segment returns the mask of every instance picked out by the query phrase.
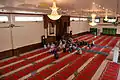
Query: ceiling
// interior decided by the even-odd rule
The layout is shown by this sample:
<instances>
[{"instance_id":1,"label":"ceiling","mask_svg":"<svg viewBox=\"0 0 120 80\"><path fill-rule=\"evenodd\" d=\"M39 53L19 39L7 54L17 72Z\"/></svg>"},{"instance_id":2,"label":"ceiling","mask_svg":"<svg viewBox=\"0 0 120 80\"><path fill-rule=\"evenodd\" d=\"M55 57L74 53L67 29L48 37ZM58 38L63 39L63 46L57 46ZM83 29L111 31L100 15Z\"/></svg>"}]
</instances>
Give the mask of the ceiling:
<instances>
[{"instance_id":1,"label":"ceiling","mask_svg":"<svg viewBox=\"0 0 120 80\"><path fill-rule=\"evenodd\" d=\"M57 4L57 5L60 9L59 10L60 14L66 15L77 16L81 16L90 15L88 14L92 12L91 9L97 10L96 13L101 14L102 12L102 15L105 15L105 9L108 9L110 14L111 15L115 15L115 14L117 10L118 15L120 12L120 4L119 6L120 1L118 0L56 0ZM0 0L0 9L3 9L0 11L7 11L5 10L13 12L16 11L25 11L40 12L42 14L49 14L50 12L50 11L49 7L52 6L52 0ZM95 2L95 6L93 8L93 1ZM118 4L118 9L117 7Z\"/></svg>"}]
</instances>

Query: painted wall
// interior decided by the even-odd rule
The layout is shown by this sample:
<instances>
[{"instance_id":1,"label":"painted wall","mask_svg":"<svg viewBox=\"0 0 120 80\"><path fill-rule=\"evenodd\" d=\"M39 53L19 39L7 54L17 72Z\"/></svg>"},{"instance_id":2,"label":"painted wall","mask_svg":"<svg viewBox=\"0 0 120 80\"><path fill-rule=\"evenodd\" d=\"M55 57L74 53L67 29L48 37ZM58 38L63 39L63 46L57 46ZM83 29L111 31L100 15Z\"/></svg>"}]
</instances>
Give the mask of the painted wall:
<instances>
[{"instance_id":1,"label":"painted wall","mask_svg":"<svg viewBox=\"0 0 120 80\"><path fill-rule=\"evenodd\" d=\"M70 30L72 30L72 33L75 34L76 34L84 32L89 31L89 26L87 21L71 21L70 24Z\"/></svg>"},{"instance_id":2,"label":"painted wall","mask_svg":"<svg viewBox=\"0 0 120 80\"><path fill-rule=\"evenodd\" d=\"M44 30L43 21L39 22L15 22L14 20L14 16L17 16L15 15L11 15L13 19L12 23L16 25L17 26L21 26L19 27L15 27L11 29L12 31L12 35L13 39L12 37L11 39L10 30L9 28L0 28L0 44L1 44L0 48L0 52L7 50L12 49L11 40L12 38L13 42L13 47L14 49L25 46L33 44L40 43L41 41L41 36L44 35ZM0 27L7 26L11 23L0 23ZM27 15L23 15L21 16L26 16ZM22 15L18 15L20 16ZM29 16L31 16L30 14Z\"/></svg>"},{"instance_id":3,"label":"painted wall","mask_svg":"<svg viewBox=\"0 0 120 80\"><path fill-rule=\"evenodd\" d=\"M10 29L8 28L0 28L0 52L3 51L11 49L11 45L12 47L11 42L10 33ZM8 25L8 23L0 23L0 27L7 27Z\"/></svg>"},{"instance_id":4,"label":"painted wall","mask_svg":"<svg viewBox=\"0 0 120 80\"><path fill-rule=\"evenodd\" d=\"M39 43L41 42L41 36L45 34L44 33L43 22L16 22L15 25L20 25L21 27L16 28L18 27L14 28L13 29L13 37L14 45L15 47L13 48L16 48L28 45Z\"/></svg>"},{"instance_id":5,"label":"painted wall","mask_svg":"<svg viewBox=\"0 0 120 80\"><path fill-rule=\"evenodd\" d=\"M11 49L11 45L12 47L11 42L11 37L10 39L11 35L10 37L11 31L11 29L9 28L1 28L4 27L9 27L7 26L11 23L9 22L4 22L6 23L0 22L0 52ZM0 16L8 16L10 15L4 14L0 14Z\"/></svg>"}]
</instances>

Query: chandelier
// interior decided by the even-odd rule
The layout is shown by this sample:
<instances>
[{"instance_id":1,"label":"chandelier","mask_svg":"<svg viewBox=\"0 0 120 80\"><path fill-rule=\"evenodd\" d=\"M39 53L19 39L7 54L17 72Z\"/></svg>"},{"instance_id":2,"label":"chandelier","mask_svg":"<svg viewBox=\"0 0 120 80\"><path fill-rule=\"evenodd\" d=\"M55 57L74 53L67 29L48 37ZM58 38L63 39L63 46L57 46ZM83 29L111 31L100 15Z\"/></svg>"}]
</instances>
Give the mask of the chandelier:
<instances>
[{"instance_id":1,"label":"chandelier","mask_svg":"<svg viewBox=\"0 0 120 80\"><path fill-rule=\"evenodd\" d=\"M59 15L57 11L58 9L58 7L56 7L56 2L57 1L53 0L53 4L51 8L50 6L50 8L52 11L50 15L46 15L52 20L57 20L62 16L60 15Z\"/></svg>"},{"instance_id":2,"label":"chandelier","mask_svg":"<svg viewBox=\"0 0 120 80\"><path fill-rule=\"evenodd\" d=\"M95 20L96 14L92 13L91 15L92 19L92 22L89 23L89 25L94 26L98 24L95 22Z\"/></svg>"},{"instance_id":3,"label":"chandelier","mask_svg":"<svg viewBox=\"0 0 120 80\"><path fill-rule=\"evenodd\" d=\"M106 12L104 20L107 21L108 21L108 9L106 9Z\"/></svg>"}]
</instances>

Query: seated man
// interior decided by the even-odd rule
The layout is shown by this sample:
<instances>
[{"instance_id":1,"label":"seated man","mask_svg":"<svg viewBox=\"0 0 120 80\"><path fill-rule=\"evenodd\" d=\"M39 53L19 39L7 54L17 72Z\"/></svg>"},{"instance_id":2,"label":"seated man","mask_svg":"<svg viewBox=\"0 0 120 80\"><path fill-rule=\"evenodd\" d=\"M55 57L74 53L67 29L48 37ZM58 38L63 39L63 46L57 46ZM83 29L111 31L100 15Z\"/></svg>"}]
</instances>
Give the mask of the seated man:
<instances>
[{"instance_id":1,"label":"seated man","mask_svg":"<svg viewBox=\"0 0 120 80\"><path fill-rule=\"evenodd\" d=\"M95 45L94 42L94 40L93 42L92 40L91 47Z\"/></svg>"},{"instance_id":2,"label":"seated man","mask_svg":"<svg viewBox=\"0 0 120 80\"><path fill-rule=\"evenodd\" d=\"M48 42L47 47L48 48L50 48L50 44Z\"/></svg>"},{"instance_id":3,"label":"seated man","mask_svg":"<svg viewBox=\"0 0 120 80\"><path fill-rule=\"evenodd\" d=\"M82 46L83 44L81 40L79 43L79 46Z\"/></svg>"},{"instance_id":4,"label":"seated man","mask_svg":"<svg viewBox=\"0 0 120 80\"><path fill-rule=\"evenodd\" d=\"M72 44L74 45L72 46L75 51L77 47L76 44Z\"/></svg>"},{"instance_id":5,"label":"seated man","mask_svg":"<svg viewBox=\"0 0 120 80\"><path fill-rule=\"evenodd\" d=\"M77 39L75 43L76 44L79 46L80 46L80 43Z\"/></svg>"},{"instance_id":6,"label":"seated man","mask_svg":"<svg viewBox=\"0 0 120 80\"><path fill-rule=\"evenodd\" d=\"M72 44L70 44L69 47L68 52L71 53L72 51Z\"/></svg>"},{"instance_id":7,"label":"seated man","mask_svg":"<svg viewBox=\"0 0 120 80\"><path fill-rule=\"evenodd\" d=\"M84 41L84 45L90 44L88 42Z\"/></svg>"},{"instance_id":8,"label":"seated man","mask_svg":"<svg viewBox=\"0 0 120 80\"><path fill-rule=\"evenodd\" d=\"M50 47L50 48L49 52L52 53L53 53L53 51L55 47L56 46L52 43Z\"/></svg>"},{"instance_id":9,"label":"seated man","mask_svg":"<svg viewBox=\"0 0 120 80\"><path fill-rule=\"evenodd\" d=\"M71 38L69 38L70 42L73 43L73 39Z\"/></svg>"},{"instance_id":10,"label":"seated man","mask_svg":"<svg viewBox=\"0 0 120 80\"><path fill-rule=\"evenodd\" d=\"M47 49L47 47L44 43L44 49Z\"/></svg>"},{"instance_id":11,"label":"seated man","mask_svg":"<svg viewBox=\"0 0 120 80\"><path fill-rule=\"evenodd\" d=\"M52 41L51 46L55 47L55 45Z\"/></svg>"},{"instance_id":12,"label":"seated man","mask_svg":"<svg viewBox=\"0 0 120 80\"><path fill-rule=\"evenodd\" d=\"M57 49L55 49L53 50L54 58L57 59L59 58L59 54L57 53Z\"/></svg>"},{"instance_id":13,"label":"seated man","mask_svg":"<svg viewBox=\"0 0 120 80\"><path fill-rule=\"evenodd\" d=\"M81 45L85 45L85 41L82 40L81 43Z\"/></svg>"},{"instance_id":14,"label":"seated man","mask_svg":"<svg viewBox=\"0 0 120 80\"><path fill-rule=\"evenodd\" d=\"M62 45L63 45L62 41L60 39L59 46L58 44L59 49L62 49Z\"/></svg>"},{"instance_id":15,"label":"seated man","mask_svg":"<svg viewBox=\"0 0 120 80\"><path fill-rule=\"evenodd\" d=\"M89 48L91 48L91 44L87 43L87 48L91 49Z\"/></svg>"},{"instance_id":16,"label":"seated man","mask_svg":"<svg viewBox=\"0 0 120 80\"><path fill-rule=\"evenodd\" d=\"M66 45L65 42L62 46L63 52L66 52Z\"/></svg>"},{"instance_id":17,"label":"seated man","mask_svg":"<svg viewBox=\"0 0 120 80\"><path fill-rule=\"evenodd\" d=\"M77 54L82 54L82 52L81 48L77 47L76 50L77 50Z\"/></svg>"}]
</instances>

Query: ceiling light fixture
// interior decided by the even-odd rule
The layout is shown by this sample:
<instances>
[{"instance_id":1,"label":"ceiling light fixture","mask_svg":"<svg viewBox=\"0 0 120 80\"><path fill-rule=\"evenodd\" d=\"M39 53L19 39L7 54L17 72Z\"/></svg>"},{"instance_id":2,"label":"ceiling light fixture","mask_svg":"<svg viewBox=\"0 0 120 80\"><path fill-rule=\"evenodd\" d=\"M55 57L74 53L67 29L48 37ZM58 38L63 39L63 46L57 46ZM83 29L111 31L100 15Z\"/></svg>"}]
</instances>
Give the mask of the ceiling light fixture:
<instances>
[{"instance_id":1,"label":"ceiling light fixture","mask_svg":"<svg viewBox=\"0 0 120 80\"><path fill-rule=\"evenodd\" d=\"M94 26L98 24L94 22L96 21L95 20L96 14L93 13L91 14L92 20L93 21L88 24L92 26Z\"/></svg>"},{"instance_id":2,"label":"ceiling light fixture","mask_svg":"<svg viewBox=\"0 0 120 80\"><path fill-rule=\"evenodd\" d=\"M108 9L106 9L106 12L104 20L107 21L108 21Z\"/></svg>"},{"instance_id":3,"label":"ceiling light fixture","mask_svg":"<svg viewBox=\"0 0 120 80\"><path fill-rule=\"evenodd\" d=\"M94 0L92 4L92 11L93 13L91 14L92 20L93 21L88 24L92 26L98 25L97 24L95 21L96 14L95 13L96 12L94 8L95 8L96 4L95 5L95 0Z\"/></svg>"},{"instance_id":4,"label":"ceiling light fixture","mask_svg":"<svg viewBox=\"0 0 120 80\"><path fill-rule=\"evenodd\" d=\"M58 9L58 7L56 7L56 2L57 1L53 0L53 4L51 8L50 6L50 8L52 11L50 15L46 15L52 20L57 20L62 16L60 15L59 15L57 11Z\"/></svg>"}]
</instances>

